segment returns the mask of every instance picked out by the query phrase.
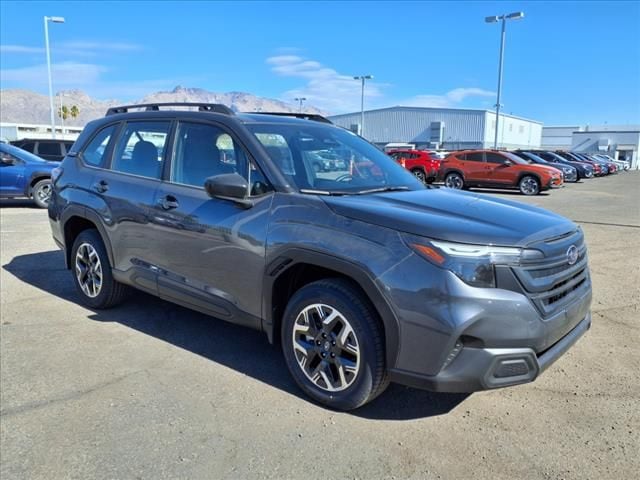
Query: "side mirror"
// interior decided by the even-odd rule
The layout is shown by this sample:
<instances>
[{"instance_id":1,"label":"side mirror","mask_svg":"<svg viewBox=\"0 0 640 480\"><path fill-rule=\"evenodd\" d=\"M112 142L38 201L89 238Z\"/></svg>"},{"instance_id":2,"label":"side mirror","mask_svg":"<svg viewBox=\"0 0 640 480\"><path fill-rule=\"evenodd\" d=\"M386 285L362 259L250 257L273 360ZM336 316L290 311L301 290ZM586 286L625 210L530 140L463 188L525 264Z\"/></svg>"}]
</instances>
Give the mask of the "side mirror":
<instances>
[{"instance_id":1,"label":"side mirror","mask_svg":"<svg viewBox=\"0 0 640 480\"><path fill-rule=\"evenodd\" d=\"M244 206L246 208L253 206L253 202L248 199L248 184L245 178L236 173L224 174L208 177L205 181L204 187L208 195L213 198L218 198L232 201Z\"/></svg>"},{"instance_id":2,"label":"side mirror","mask_svg":"<svg viewBox=\"0 0 640 480\"><path fill-rule=\"evenodd\" d=\"M513 162L509 160L506 160L504 163L505 166L512 166L513 164Z\"/></svg>"},{"instance_id":3,"label":"side mirror","mask_svg":"<svg viewBox=\"0 0 640 480\"><path fill-rule=\"evenodd\" d=\"M14 165L15 163L14 159L10 156L6 154L2 153L1 155L0 153L0 163L4 165L9 166Z\"/></svg>"}]
</instances>

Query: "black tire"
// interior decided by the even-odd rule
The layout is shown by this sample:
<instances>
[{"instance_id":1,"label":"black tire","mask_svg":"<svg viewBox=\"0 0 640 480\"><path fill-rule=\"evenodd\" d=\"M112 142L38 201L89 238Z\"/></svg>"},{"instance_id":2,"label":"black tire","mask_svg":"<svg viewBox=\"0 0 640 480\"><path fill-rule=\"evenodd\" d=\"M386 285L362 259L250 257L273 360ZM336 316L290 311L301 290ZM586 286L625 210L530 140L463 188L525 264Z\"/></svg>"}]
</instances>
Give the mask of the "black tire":
<instances>
[{"instance_id":1,"label":"black tire","mask_svg":"<svg viewBox=\"0 0 640 480\"><path fill-rule=\"evenodd\" d=\"M418 168L414 168L411 172L414 176L424 184L426 183L427 179L425 172L422 169Z\"/></svg>"},{"instance_id":2,"label":"black tire","mask_svg":"<svg viewBox=\"0 0 640 480\"><path fill-rule=\"evenodd\" d=\"M348 281L341 279L325 279L308 284L296 292L290 300L284 313L281 331L281 340L284 356L289 370L297 384L305 393L316 401L330 408L338 410L351 410L359 407L376 397L385 390L389 383L385 360L384 334L378 314L365 295ZM340 318L345 318L355 334L359 351L359 358L357 372L347 387L339 391L329 391L313 382L304 371L298 359L294 345L294 329L297 320L304 310L315 304L320 304L333 308L341 314ZM318 363L326 362L329 373L329 357L324 361L315 353ZM311 341L312 346L316 349L315 342Z\"/></svg>"},{"instance_id":3,"label":"black tire","mask_svg":"<svg viewBox=\"0 0 640 480\"><path fill-rule=\"evenodd\" d=\"M523 195L532 196L536 195L540 193L540 184L539 180L535 177L530 175L526 175L519 180L518 186L520 191Z\"/></svg>"},{"instance_id":4,"label":"black tire","mask_svg":"<svg viewBox=\"0 0 640 480\"><path fill-rule=\"evenodd\" d=\"M51 180L48 178L39 181L32 187L31 191L31 195L34 202L37 207L42 208L47 208L50 199L52 186Z\"/></svg>"},{"instance_id":5,"label":"black tire","mask_svg":"<svg viewBox=\"0 0 640 480\"><path fill-rule=\"evenodd\" d=\"M89 307L95 309L107 309L118 305L124 301L130 292L130 287L119 282L113 278L111 267L107 253L103 242L97 230L89 229L81 232L75 240L72 248L71 255L70 266L74 283L83 303ZM96 253L101 267L101 273L102 277L98 293L94 296L90 296L83 288L78 277L77 257L79 248L87 245L91 246Z\"/></svg>"},{"instance_id":6,"label":"black tire","mask_svg":"<svg viewBox=\"0 0 640 480\"><path fill-rule=\"evenodd\" d=\"M451 172L445 176L444 183L447 188L458 189L464 189L465 185L464 178L459 173L455 172Z\"/></svg>"}]
</instances>

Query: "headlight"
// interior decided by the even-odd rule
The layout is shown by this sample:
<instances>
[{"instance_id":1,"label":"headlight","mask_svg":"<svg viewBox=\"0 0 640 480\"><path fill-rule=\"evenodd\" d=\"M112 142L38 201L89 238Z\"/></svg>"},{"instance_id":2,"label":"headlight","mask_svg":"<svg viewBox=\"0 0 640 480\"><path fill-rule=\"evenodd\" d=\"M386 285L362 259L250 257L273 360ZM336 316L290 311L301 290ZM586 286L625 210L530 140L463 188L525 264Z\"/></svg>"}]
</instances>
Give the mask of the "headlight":
<instances>
[{"instance_id":1,"label":"headlight","mask_svg":"<svg viewBox=\"0 0 640 480\"><path fill-rule=\"evenodd\" d=\"M416 253L437 266L449 270L469 285L476 287L491 288L496 286L495 265L518 265L524 260L530 260L542 258L543 254L538 250L496 246L463 244L428 239L411 235L405 235L405 241Z\"/></svg>"}]
</instances>

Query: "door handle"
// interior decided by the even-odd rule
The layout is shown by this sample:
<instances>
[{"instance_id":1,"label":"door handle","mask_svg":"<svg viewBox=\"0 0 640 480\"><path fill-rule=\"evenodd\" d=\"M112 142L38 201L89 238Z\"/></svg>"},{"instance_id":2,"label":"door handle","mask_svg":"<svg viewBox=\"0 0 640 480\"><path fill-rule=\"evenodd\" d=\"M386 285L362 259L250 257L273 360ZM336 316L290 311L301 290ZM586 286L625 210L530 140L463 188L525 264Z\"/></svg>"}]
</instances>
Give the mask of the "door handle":
<instances>
[{"instance_id":1,"label":"door handle","mask_svg":"<svg viewBox=\"0 0 640 480\"><path fill-rule=\"evenodd\" d=\"M100 180L93 185L94 190L95 190L100 193L103 193L107 191L109 187L108 182L104 180Z\"/></svg>"},{"instance_id":2,"label":"door handle","mask_svg":"<svg viewBox=\"0 0 640 480\"><path fill-rule=\"evenodd\" d=\"M166 195L159 200L159 204L164 210L168 210L175 209L179 207L179 203L177 199L172 195Z\"/></svg>"}]
</instances>

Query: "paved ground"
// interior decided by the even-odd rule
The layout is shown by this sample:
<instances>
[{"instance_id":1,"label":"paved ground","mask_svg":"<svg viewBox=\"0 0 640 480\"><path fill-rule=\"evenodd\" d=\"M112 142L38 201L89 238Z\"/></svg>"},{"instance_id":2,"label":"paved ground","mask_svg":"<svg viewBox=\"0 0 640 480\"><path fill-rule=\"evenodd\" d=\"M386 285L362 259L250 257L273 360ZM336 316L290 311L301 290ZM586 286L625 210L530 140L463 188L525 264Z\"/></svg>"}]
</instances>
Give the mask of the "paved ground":
<instances>
[{"instance_id":1,"label":"paved ground","mask_svg":"<svg viewBox=\"0 0 640 480\"><path fill-rule=\"evenodd\" d=\"M45 212L28 207L24 202L1 202L0 451L0 479L106 478L239 478L372 479L376 478L635 479L640 468L640 311L640 173L636 172L580 183L527 201L559 212L582 223L589 244L594 290L594 326L580 342L534 384L467 396L435 394L394 386L373 403L353 413L335 413L316 406L302 397L289 377L279 351L269 346L262 334L230 325L141 294L120 309L97 313L79 306L61 255L51 240ZM502 194L521 201L520 195Z\"/></svg>"}]
</instances>

